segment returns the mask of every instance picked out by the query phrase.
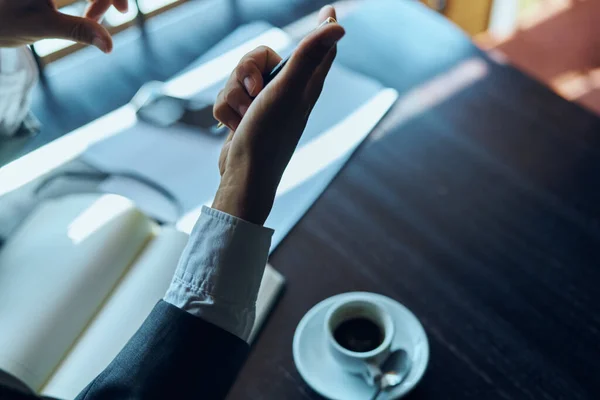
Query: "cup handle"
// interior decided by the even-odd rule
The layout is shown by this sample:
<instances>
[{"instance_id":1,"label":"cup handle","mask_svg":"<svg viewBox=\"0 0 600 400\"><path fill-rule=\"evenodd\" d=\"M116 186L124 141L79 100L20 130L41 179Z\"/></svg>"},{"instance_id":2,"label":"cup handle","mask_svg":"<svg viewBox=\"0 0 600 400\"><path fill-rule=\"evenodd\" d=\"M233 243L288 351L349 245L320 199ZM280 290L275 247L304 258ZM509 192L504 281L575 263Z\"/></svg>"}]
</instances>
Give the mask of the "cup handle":
<instances>
[{"instance_id":1,"label":"cup handle","mask_svg":"<svg viewBox=\"0 0 600 400\"><path fill-rule=\"evenodd\" d=\"M381 379L382 373L382 372L379 366L371 363L366 363L365 368L362 375L366 382L371 386L375 386L380 379Z\"/></svg>"}]
</instances>

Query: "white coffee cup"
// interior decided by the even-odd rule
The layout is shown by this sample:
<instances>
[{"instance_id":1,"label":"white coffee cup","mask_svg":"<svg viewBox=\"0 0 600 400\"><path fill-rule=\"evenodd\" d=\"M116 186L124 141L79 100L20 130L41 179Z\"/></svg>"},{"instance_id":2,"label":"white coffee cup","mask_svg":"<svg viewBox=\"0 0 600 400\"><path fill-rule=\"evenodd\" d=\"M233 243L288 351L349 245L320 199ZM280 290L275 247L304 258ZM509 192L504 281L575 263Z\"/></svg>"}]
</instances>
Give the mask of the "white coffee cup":
<instances>
[{"instance_id":1,"label":"white coffee cup","mask_svg":"<svg viewBox=\"0 0 600 400\"><path fill-rule=\"evenodd\" d=\"M375 301L369 300L356 299L342 301L333 305L328 312L325 319L325 331L331 353L341 368L351 373L363 375L370 381L373 380L373 375L378 368L389 355L391 346L395 331L393 320L387 311ZM343 322L359 318L365 318L376 324L382 332L383 339L377 347L369 351L361 352L353 351L344 347L335 339L334 332Z\"/></svg>"}]
</instances>

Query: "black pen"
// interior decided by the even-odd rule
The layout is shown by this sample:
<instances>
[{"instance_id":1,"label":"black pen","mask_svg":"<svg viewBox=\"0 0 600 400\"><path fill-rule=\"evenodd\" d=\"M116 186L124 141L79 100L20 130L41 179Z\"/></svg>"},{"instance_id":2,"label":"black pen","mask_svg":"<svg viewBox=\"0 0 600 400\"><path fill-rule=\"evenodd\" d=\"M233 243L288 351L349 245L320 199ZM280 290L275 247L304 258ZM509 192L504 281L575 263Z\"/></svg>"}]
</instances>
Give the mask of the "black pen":
<instances>
[{"instance_id":1,"label":"black pen","mask_svg":"<svg viewBox=\"0 0 600 400\"><path fill-rule=\"evenodd\" d=\"M263 76L263 91L266 86L269 83L280 73L285 66L289 60L293 52L292 52L278 63L271 71L269 74ZM327 24L332 23L337 23L336 19L332 17L329 17L319 25L315 30L316 30ZM221 128L225 125L223 123L219 122L217 126L217 130Z\"/></svg>"}]
</instances>

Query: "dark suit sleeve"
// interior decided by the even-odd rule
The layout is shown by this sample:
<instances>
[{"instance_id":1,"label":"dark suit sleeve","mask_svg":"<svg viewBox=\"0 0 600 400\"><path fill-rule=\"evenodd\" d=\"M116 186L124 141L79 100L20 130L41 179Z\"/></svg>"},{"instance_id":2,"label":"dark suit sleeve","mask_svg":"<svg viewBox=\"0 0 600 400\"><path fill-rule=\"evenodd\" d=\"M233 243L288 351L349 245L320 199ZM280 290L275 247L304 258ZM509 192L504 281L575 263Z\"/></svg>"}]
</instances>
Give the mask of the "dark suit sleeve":
<instances>
[{"instance_id":1,"label":"dark suit sleeve","mask_svg":"<svg viewBox=\"0 0 600 400\"><path fill-rule=\"evenodd\" d=\"M234 335L216 326L161 300L155 307L141 327L107 368L78 395L77 400L120 399L220 399L225 397L248 354L249 348L246 342Z\"/></svg>"}]
</instances>

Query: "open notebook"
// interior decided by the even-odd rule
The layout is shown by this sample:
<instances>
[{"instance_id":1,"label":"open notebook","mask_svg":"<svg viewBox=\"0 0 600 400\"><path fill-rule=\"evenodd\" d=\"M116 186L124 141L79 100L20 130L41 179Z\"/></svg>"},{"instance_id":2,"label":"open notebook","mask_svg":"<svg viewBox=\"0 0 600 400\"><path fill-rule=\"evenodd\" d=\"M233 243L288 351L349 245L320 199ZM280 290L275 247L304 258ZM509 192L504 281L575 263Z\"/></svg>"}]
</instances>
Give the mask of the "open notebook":
<instances>
[{"instance_id":1,"label":"open notebook","mask_svg":"<svg viewBox=\"0 0 600 400\"><path fill-rule=\"evenodd\" d=\"M0 369L16 377L35 392L63 399L72 399L100 372L106 367L140 326L158 300L162 298L169 285L180 255L189 236L171 227L160 227L135 208L131 201L116 195L76 195L46 202L36 209L0 251ZM268 265L259 292L256 321L252 334L253 339L283 286L283 277Z\"/></svg>"}]
</instances>

